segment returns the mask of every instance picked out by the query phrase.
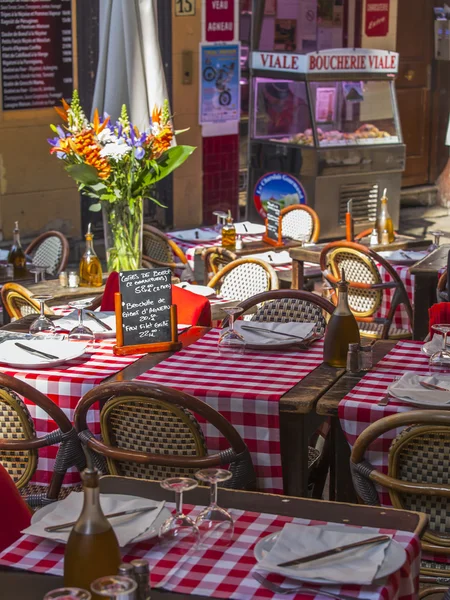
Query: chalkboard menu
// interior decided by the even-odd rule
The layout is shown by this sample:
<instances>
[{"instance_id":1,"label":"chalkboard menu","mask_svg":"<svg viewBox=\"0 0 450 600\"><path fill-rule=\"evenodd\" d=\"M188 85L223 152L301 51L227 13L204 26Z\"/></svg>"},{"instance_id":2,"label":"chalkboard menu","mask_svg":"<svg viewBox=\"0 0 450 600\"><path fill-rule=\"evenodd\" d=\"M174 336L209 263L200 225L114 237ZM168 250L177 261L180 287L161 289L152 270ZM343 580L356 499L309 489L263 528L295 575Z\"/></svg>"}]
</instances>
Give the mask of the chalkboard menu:
<instances>
[{"instance_id":1,"label":"chalkboard menu","mask_svg":"<svg viewBox=\"0 0 450 600\"><path fill-rule=\"evenodd\" d=\"M123 346L150 344L164 342L170 342L172 338L171 320L172 286L171 282L172 274L171 270L166 267L146 270L126 271L119 273L119 283L122 309L121 314L123 341Z\"/></svg>"},{"instance_id":2,"label":"chalkboard menu","mask_svg":"<svg viewBox=\"0 0 450 600\"><path fill-rule=\"evenodd\" d=\"M72 18L71 0L0 0L1 70L3 98L3 110L13 110L50 107L56 105L61 98L69 99L72 95L73 81Z\"/></svg>"},{"instance_id":3,"label":"chalkboard menu","mask_svg":"<svg viewBox=\"0 0 450 600\"><path fill-rule=\"evenodd\" d=\"M273 243L273 245L277 245L281 244L280 222L280 218L281 208L279 203L275 201L269 200L266 205L266 211L267 215L266 220L266 231L265 240L269 242Z\"/></svg>"}]
</instances>

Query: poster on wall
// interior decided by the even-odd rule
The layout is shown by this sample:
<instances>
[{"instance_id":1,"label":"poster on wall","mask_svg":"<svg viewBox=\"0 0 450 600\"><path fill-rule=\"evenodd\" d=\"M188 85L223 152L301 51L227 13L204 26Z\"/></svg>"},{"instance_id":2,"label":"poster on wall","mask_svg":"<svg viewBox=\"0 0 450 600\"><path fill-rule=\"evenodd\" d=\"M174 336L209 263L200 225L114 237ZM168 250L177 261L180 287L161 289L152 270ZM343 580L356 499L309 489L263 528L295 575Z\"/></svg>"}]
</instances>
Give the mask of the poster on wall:
<instances>
[{"instance_id":1,"label":"poster on wall","mask_svg":"<svg viewBox=\"0 0 450 600\"><path fill-rule=\"evenodd\" d=\"M386 37L389 31L389 22L390 0L366 0L365 13L365 32L367 37Z\"/></svg>"},{"instance_id":2,"label":"poster on wall","mask_svg":"<svg viewBox=\"0 0 450 600\"><path fill-rule=\"evenodd\" d=\"M267 16L276 16L277 10L277 0L265 0L264 11L264 15Z\"/></svg>"},{"instance_id":3,"label":"poster on wall","mask_svg":"<svg viewBox=\"0 0 450 600\"><path fill-rule=\"evenodd\" d=\"M317 122L322 123L333 122L335 119L335 109L336 87L322 87L316 89L316 98L315 117Z\"/></svg>"},{"instance_id":4,"label":"poster on wall","mask_svg":"<svg viewBox=\"0 0 450 600\"><path fill-rule=\"evenodd\" d=\"M240 43L215 45L200 44L200 96L199 124L240 121Z\"/></svg>"},{"instance_id":5,"label":"poster on wall","mask_svg":"<svg viewBox=\"0 0 450 600\"><path fill-rule=\"evenodd\" d=\"M256 184L254 192L254 202L257 212L265 219L267 215L266 208L268 201L275 201L279 203L281 208L296 204L307 204L307 195L301 183L293 176L289 174L280 172L271 172L260 178Z\"/></svg>"},{"instance_id":6,"label":"poster on wall","mask_svg":"<svg viewBox=\"0 0 450 600\"><path fill-rule=\"evenodd\" d=\"M275 31L274 50L296 51L296 39L297 21L294 19L275 19Z\"/></svg>"}]
</instances>

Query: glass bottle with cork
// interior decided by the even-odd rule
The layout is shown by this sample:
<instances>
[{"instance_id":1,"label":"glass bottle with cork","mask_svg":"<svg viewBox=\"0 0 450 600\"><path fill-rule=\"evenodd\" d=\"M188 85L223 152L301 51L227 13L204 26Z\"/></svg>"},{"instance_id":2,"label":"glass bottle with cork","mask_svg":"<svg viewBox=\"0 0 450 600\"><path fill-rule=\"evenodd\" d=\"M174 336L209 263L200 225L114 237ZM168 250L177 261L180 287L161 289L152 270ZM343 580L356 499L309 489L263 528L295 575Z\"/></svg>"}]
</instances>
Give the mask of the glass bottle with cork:
<instances>
[{"instance_id":1,"label":"glass bottle with cork","mask_svg":"<svg viewBox=\"0 0 450 600\"><path fill-rule=\"evenodd\" d=\"M121 563L121 558L117 538L111 525L104 515L100 504L99 483L99 475L96 469L88 468L83 471L82 476L84 499L82 511L71 532L66 547L64 557L64 585L71 587L78 587L89 590L92 582L100 577L116 574ZM93 594L93 600L101 600L100 596Z\"/></svg>"},{"instance_id":2,"label":"glass bottle with cork","mask_svg":"<svg viewBox=\"0 0 450 600\"><path fill-rule=\"evenodd\" d=\"M391 218L388 210L388 206L387 189L384 189L383 195L380 202L380 209L377 220L377 227L378 239L381 244L384 245L394 242L395 239L393 222Z\"/></svg>"},{"instance_id":3,"label":"glass bottle with cork","mask_svg":"<svg viewBox=\"0 0 450 600\"><path fill-rule=\"evenodd\" d=\"M345 272L342 268L341 279L338 284L338 304L330 318L326 330L324 342L324 362L334 367L346 367L349 344L360 344L360 335L358 325L348 303L348 283L345 279Z\"/></svg>"},{"instance_id":4,"label":"glass bottle with cork","mask_svg":"<svg viewBox=\"0 0 450 600\"><path fill-rule=\"evenodd\" d=\"M24 251L22 248L20 238L20 232L19 228L18 221L15 222L15 227L13 231L13 243L8 256L7 262L13 266L14 278L19 278L27 276L26 261L26 256Z\"/></svg>"},{"instance_id":5,"label":"glass bottle with cork","mask_svg":"<svg viewBox=\"0 0 450 600\"><path fill-rule=\"evenodd\" d=\"M236 229L232 217L231 212L229 209L226 222L222 228L222 247L228 249L226 250L235 251L236 247Z\"/></svg>"},{"instance_id":6,"label":"glass bottle with cork","mask_svg":"<svg viewBox=\"0 0 450 600\"><path fill-rule=\"evenodd\" d=\"M94 236L91 232L91 224L89 223L87 232L85 236L86 242L86 246L85 251L81 259L79 267L79 285L83 287L100 287L103 283L102 269L100 261L95 252L93 245L93 238Z\"/></svg>"}]
</instances>

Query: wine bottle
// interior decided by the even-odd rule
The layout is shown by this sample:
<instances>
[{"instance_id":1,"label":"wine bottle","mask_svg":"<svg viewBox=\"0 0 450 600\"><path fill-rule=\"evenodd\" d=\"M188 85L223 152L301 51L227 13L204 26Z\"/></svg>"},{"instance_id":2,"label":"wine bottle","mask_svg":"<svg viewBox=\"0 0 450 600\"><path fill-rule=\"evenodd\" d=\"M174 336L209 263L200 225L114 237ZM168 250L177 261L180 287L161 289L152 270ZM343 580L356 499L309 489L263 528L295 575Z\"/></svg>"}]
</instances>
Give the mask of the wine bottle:
<instances>
[{"instance_id":1,"label":"wine bottle","mask_svg":"<svg viewBox=\"0 0 450 600\"><path fill-rule=\"evenodd\" d=\"M393 223L388 210L388 206L387 189L384 189L383 195L380 202L380 211L377 220L377 226L378 238L382 244L392 243L395 239Z\"/></svg>"},{"instance_id":2,"label":"wine bottle","mask_svg":"<svg viewBox=\"0 0 450 600\"><path fill-rule=\"evenodd\" d=\"M8 263L13 265L14 273L14 278L19 278L27 276L26 261L26 256L24 251L22 248L20 238L20 232L17 220L15 223L15 227L13 231L13 242L12 246L8 255Z\"/></svg>"},{"instance_id":3,"label":"wine bottle","mask_svg":"<svg viewBox=\"0 0 450 600\"><path fill-rule=\"evenodd\" d=\"M89 590L92 582L100 577L117 574L121 559L117 538L111 525L104 515L100 504L99 489L99 478L98 471L93 469L86 469L82 474L84 501L82 511L70 534L64 556L64 585L70 587L78 587ZM100 596L93 594L93 600L101 600Z\"/></svg>"},{"instance_id":4,"label":"wine bottle","mask_svg":"<svg viewBox=\"0 0 450 600\"><path fill-rule=\"evenodd\" d=\"M222 229L222 247L232 251L236 250L236 231L231 214L231 212L229 209L226 223Z\"/></svg>"},{"instance_id":5,"label":"wine bottle","mask_svg":"<svg viewBox=\"0 0 450 600\"><path fill-rule=\"evenodd\" d=\"M342 268L342 278L338 285L338 303L328 323L325 335L324 344L324 362L334 367L346 367L349 344L356 343L360 343L360 335L358 326L355 318L350 309L348 302L348 284L345 279L345 272Z\"/></svg>"},{"instance_id":6,"label":"wine bottle","mask_svg":"<svg viewBox=\"0 0 450 600\"><path fill-rule=\"evenodd\" d=\"M83 287L98 287L102 286L103 282L102 269L100 261L95 252L93 245L93 235L91 232L91 224L88 225L88 230L85 236L86 242L85 252L81 259L79 267L79 285Z\"/></svg>"}]
</instances>

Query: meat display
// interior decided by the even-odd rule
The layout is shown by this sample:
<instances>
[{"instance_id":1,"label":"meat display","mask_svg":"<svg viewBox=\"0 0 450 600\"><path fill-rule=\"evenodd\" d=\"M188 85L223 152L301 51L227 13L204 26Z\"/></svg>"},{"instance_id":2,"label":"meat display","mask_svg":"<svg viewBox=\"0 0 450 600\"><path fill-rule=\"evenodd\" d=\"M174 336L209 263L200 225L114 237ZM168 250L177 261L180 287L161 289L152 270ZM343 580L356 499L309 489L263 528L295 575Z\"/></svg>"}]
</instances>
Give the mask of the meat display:
<instances>
[{"instance_id":1,"label":"meat display","mask_svg":"<svg viewBox=\"0 0 450 600\"><path fill-rule=\"evenodd\" d=\"M328 145L333 145L358 144L362 140L378 140L385 139L394 137L386 131L379 130L374 124L364 124L352 133L344 133L338 130L324 131L318 127L317 131L319 144L323 146ZM308 128L302 133L296 134L290 137L279 138L273 141L288 143L293 143L305 146L313 146L314 144L312 129Z\"/></svg>"}]
</instances>

